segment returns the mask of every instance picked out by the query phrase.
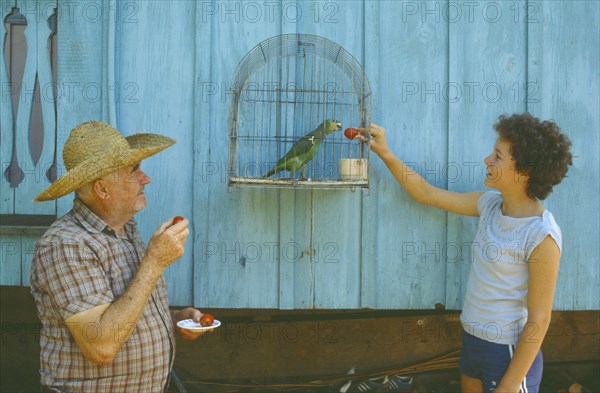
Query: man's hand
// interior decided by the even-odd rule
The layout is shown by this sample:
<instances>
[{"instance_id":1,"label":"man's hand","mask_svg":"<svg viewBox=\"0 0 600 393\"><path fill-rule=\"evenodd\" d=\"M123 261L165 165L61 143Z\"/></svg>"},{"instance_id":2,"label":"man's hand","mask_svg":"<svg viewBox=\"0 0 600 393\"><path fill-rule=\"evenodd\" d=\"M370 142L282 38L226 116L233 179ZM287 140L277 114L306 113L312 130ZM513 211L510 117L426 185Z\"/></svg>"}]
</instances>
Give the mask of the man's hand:
<instances>
[{"instance_id":1,"label":"man's hand","mask_svg":"<svg viewBox=\"0 0 600 393\"><path fill-rule=\"evenodd\" d=\"M187 319L191 319L195 322L199 323L199 321L203 314L198 310L190 307L181 310L177 310L172 313L174 325L180 336L186 340L194 340L203 335L206 331L199 332L192 331L188 329L183 329L177 326L177 322ZM215 329L211 329L207 331L211 332Z\"/></svg>"},{"instance_id":2,"label":"man's hand","mask_svg":"<svg viewBox=\"0 0 600 393\"><path fill-rule=\"evenodd\" d=\"M161 224L150 240L147 248L145 261L153 264L163 270L182 256L184 252L184 247L186 239L189 234L188 226L189 222L186 218L173 225L173 218Z\"/></svg>"}]
</instances>

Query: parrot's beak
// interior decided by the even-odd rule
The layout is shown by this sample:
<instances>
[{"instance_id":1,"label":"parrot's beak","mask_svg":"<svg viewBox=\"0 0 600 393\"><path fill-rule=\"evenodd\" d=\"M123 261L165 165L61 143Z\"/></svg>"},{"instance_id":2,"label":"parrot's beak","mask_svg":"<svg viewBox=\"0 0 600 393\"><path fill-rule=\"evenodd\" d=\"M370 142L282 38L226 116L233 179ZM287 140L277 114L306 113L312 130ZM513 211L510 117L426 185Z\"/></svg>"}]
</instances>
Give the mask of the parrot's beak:
<instances>
[{"instance_id":1,"label":"parrot's beak","mask_svg":"<svg viewBox=\"0 0 600 393\"><path fill-rule=\"evenodd\" d=\"M336 120L335 123L337 128L335 129L337 130L341 130L342 126L342 123L341 122Z\"/></svg>"}]
</instances>

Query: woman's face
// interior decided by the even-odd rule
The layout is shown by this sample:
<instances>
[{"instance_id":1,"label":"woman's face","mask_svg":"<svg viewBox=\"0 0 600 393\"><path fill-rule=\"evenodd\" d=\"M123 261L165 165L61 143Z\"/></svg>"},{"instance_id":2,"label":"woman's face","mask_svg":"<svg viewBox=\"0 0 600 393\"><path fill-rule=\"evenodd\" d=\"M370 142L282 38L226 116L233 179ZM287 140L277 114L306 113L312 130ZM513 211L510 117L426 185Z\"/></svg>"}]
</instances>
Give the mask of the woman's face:
<instances>
[{"instance_id":1,"label":"woman's face","mask_svg":"<svg viewBox=\"0 0 600 393\"><path fill-rule=\"evenodd\" d=\"M515 168L516 163L511 154L511 145L508 141L498 138L494 146L493 152L483 160L486 166L486 172L485 185L500 191L508 191L513 189L517 186L522 187L527 184L528 178L523 172L518 172Z\"/></svg>"}]
</instances>

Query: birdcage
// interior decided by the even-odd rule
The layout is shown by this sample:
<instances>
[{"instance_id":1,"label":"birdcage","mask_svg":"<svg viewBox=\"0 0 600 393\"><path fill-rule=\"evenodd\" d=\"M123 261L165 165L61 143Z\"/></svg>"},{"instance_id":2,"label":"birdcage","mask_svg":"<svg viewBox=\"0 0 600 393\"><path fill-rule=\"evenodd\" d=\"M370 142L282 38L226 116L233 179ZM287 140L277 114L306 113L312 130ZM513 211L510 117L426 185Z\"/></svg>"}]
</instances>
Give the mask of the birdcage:
<instances>
[{"instance_id":1,"label":"birdcage","mask_svg":"<svg viewBox=\"0 0 600 393\"><path fill-rule=\"evenodd\" d=\"M229 130L229 185L308 188L368 188L369 147L364 143L346 137L344 130L350 128L364 128L368 138L371 107L371 90L366 76L357 60L341 46L320 36L300 34L286 34L270 38L256 45L239 63L231 87Z\"/></svg>"}]
</instances>

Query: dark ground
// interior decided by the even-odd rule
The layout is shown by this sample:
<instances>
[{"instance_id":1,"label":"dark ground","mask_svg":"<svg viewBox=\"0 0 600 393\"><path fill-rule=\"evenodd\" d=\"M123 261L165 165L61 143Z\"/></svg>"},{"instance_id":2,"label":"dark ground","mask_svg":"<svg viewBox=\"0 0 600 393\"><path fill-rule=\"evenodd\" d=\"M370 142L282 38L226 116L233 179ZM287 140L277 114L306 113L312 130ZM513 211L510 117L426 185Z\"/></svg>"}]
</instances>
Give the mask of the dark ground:
<instances>
[{"instance_id":1,"label":"dark ground","mask_svg":"<svg viewBox=\"0 0 600 393\"><path fill-rule=\"evenodd\" d=\"M541 393L600 393L600 362L581 362L583 363L555 364L545 365L544 374L540 390ZM287 381L283 380L267 382L223 380L219 381L196 381L185 375L178 375L184 386L185 391L190 392L305 392L339 392L345 382L339 382L311 387L297 385L309 385L310 380L303 380ZM451 370L413 374L413 384L410 390L405 391L412 393L460 393L460 377L457 369ZM169 392L176 393L184 391L179 389L176 382L172 381ZM357 392L356 383L349 388L348 392ZM383 388L372 392L382 392L391 391ZM361 382L360 378L355 382ZM581 385L578 390L577 385Z\"/></svg>"},{"instance_id":2,"label":"dark ground","mask_svg":"<svg viewBox=\"0 0 600 393\"><path fill-rule=\"evenodd\" d=\"M375 375L408 374L406 366L417 366L412 370L422 370L424 365L442 365L445 370L413 373L412 393L459 392L459 375L456 366L456 352L460 347L460 339L454 336L458 314L454 312L413 311L409 312L362 311L328 312L312 310L285 315L275 310L208 310L224 323L218 330L193 342L178 342L178 353L174 371L185 390L179 390L174 378L168 392L266 392L285 391L308 392L337 392L350 378L345 374L351 367L356 367L355 384ZM557 393L600 392L600 313L596 311L580 312L556 312L543 347L545 362L541 392ZM39 392L39 323L29 288L1 286L0 291L0 393ZM445 354L450 354L442 362L434 360ZM581 385L581 390L573 389L576 382Z\"/></svg>"}]
</instances>

